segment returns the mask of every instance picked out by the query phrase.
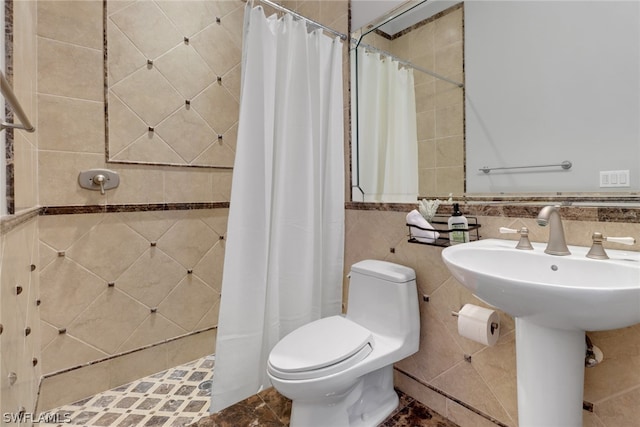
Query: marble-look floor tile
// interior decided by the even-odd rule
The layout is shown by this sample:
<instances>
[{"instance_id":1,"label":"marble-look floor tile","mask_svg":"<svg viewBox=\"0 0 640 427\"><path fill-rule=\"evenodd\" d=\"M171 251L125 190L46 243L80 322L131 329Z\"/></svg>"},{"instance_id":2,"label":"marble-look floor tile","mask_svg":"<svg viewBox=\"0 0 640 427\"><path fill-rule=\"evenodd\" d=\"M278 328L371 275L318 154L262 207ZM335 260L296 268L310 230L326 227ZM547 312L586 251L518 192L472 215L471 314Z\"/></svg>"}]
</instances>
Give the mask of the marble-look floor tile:
<instances>
[{"instance_id":1,"label":"marble-look floor tile","mask_svg":"<svg viewBox=\"0 0 640 427\"><path fill-rule=\"evenodd\" d=\"M270 388L239 403L198 421L189 427L227 427L250 426L288 427L291 409L291 401L281 395L274 389ZM457 425L409 396L397 390L400 400L398 407L388 418L381 423L379 427L458 427Z\"/></svg>"},{"instance_id":2,"label":"marble-look floor tile","mask_svg":"<svg viewBox=\"0 0 640 427\"><path fill-rule=\"evenodd\" d=\"M281 395L273 388L267 389L215 414L208 414L210 402L210 380L212 379L215 360L214 356L207 357L170 369L76 402L54 409L50 413L62 414L61 418L70 419L70 423L60 424L45 424L58 427L71 426L159 427L247 427L251 426L270 427L288 427L291 413L291 401ZM456 425L406 394L397 391L400 399L398 407L380 426L385 427L457 427Z\"/></svg>"}]
</instances>

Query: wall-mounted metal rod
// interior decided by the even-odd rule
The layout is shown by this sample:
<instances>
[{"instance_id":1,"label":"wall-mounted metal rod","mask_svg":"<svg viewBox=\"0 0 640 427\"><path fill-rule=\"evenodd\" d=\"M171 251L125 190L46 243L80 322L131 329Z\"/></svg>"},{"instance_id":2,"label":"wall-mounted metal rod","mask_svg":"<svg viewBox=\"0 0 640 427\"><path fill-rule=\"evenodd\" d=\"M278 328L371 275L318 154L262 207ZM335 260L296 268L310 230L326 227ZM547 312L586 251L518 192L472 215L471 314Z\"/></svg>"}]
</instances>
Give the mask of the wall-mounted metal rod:
<instances>
[{"instance_id":1,"label":"wall-mounted metal rod","mask_svg":"<svg viewBox=\"0 0 640 427\"><path fill-rule=\"evenodd\" d=\"M416 65L409 61L400 58L386 51L376 47L360 42L356 39L352 38L351 41L356 44L355 48L363 47L367 50L379 53L380 54L392 59L405 66L410 67L416 70L427 74L438 79L445 81L454 85L458 87L463 88L464 84L450 79L434 72L421 67Z\"/></svg>"},{"instance_id":2,"label":"wall-mounted metal rod","mask_svg":"<svg viewBox=\"0 0 640 427\"><path fill-rule=\"evenodd\" d=\"M30 132L34 132L36 130L27 117L16 97L11 87L2 72L0 70L0 92L21 123L10 123L4 122L0 123L0 130L7 128L21 129Z\"/></svg>"},{"instance_id":3,"label":"wall-mounted metal rod","mask_svg":"<svg viewBox=\"0 0 640 427\"><path fill-rule=\"evenodd\" d=\"M258 0L258 1L266 4L281 12L290 14L296 18L305 21L314 26L322 29L340 38L344 41L348 40L347 35L343 34L332 28L328 27L313 20L297 13L287 8L269 0Z\"/></svg>"},{"instance_id":4,"label":"wall-mounted metal rod","mask_svg":"<svg viewBox=\"0 0 640 427\"><path fill-rule=\"evenodd\" d=\"M528 166L524 166L502 167L494 167L492 168L485 166L478 170L487 174L493 170L504 170L513 169L532 168L555 167L560 167L566 170L572 168L572 162L567 160L566 160L558 164L532 165Z\"/></svg>"}]
</instances>

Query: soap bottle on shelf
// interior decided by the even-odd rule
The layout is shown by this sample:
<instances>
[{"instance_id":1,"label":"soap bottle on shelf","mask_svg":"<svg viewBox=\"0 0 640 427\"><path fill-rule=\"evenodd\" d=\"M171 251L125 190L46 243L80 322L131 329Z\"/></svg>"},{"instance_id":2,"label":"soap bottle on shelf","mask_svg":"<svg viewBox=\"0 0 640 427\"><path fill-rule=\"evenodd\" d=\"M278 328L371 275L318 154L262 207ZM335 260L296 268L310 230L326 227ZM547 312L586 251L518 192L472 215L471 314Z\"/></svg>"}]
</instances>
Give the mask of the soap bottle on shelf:
<instances>
[{"instance_id":1,"label":"soap bottle on shelf","mask_svg":"<svg viewBox=\"0 0 640 427\"><path fill-rule=\"evenodd\" d=\"M462 213L459 208L459 204L454 202L453 207L453 212L448 220L449 236L450 244L457 244L462 243L469 242L468 221Z\"/></svg>"}]
</instances>

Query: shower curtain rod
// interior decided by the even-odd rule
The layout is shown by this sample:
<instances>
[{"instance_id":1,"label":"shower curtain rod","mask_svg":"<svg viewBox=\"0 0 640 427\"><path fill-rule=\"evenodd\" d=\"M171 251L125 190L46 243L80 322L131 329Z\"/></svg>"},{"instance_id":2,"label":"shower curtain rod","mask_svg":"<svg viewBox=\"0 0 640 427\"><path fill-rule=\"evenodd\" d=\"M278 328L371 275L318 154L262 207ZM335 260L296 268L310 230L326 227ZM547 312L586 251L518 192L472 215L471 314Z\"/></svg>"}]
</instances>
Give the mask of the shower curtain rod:
<instances>
[{"instance_id":1,"label":"shower curtain rod","mask_svg":"<svg viewBox=\"0 0 640 427\"><path fill-rule=\"evenodd\" d=\"M388 52L376 47L369 45L358 40L352 37L351 41L356 45L355 47L356 49L361 46L368 50L376 52L388 57L396 61L401 64L412 68L418 71L425 73L434 77L452 84L458 87L462 88L464 87L463 83L458 82L416 65L409 61L404 60Z\"/></svg>"},{"instance_id":2,"label":"shower curtain rod","mask_svg":"<svg viewBox=\"0 0 640 427\"><path fill-rule=\"evenodd\" d=\"M318 22L297 13L285 7L273 2L270 0L255 0L268 5L279 11L290 14L298 19L303 20L336 36L337 36L344 41L349 40L346 34L341 33L336 30L319 23ZM251 0L252 5L253 7L255 1Z\"/></svg>"}]
</instances>

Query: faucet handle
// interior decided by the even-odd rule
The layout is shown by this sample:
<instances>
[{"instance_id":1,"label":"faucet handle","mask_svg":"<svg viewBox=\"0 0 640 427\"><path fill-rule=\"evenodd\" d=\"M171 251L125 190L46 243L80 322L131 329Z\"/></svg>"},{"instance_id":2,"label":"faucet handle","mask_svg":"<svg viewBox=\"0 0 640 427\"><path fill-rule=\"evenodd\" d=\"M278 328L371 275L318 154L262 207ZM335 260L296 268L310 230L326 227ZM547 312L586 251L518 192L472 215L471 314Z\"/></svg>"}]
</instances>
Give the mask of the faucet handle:
<instances>
[{"instance_id":1,"label":"faucet handle","mask_svg":"<svg viewBox=\"0 0 640 427\"><path fill-rule=\"evenodd\" d=\"M636 243L636 239L632 237L604 237L605 242L606 241L628 245L633 245Z\"/></svg>"},{"instance_id":2,"label":"faucet handle","mask_svg":"<svg viewBox=\"0 0 640 427\"><path fill-rule=\"evenodd\" d=\"M597 259L610 259L606 253L602 244L605 240L606 241L628 245L632 245L636 243L635 238L631 237L605 237L602 233L598 232L594 232L592 235L592 246L586 256L590 258Z\"/></svg>"},{"instance_id":3,"label":"faucet handle","mask_svg":"<svg viewBox=\"0 0 640 427\"><path fill-rule=\"evenodd\" d=\"M520 235L520 239L517 245L516 244L516 249L527 250L533 250L533 247L528 239L528 235L529 231L527 227L523 227L519 230L504 227L500 227L500 233L510 234L514 234L519 233Z\"/></svg>"}]
</instances>

